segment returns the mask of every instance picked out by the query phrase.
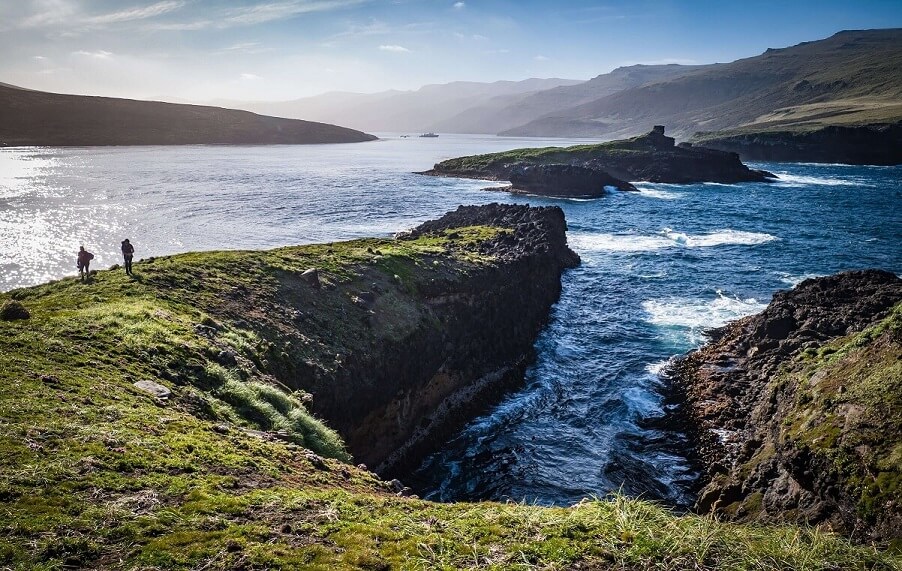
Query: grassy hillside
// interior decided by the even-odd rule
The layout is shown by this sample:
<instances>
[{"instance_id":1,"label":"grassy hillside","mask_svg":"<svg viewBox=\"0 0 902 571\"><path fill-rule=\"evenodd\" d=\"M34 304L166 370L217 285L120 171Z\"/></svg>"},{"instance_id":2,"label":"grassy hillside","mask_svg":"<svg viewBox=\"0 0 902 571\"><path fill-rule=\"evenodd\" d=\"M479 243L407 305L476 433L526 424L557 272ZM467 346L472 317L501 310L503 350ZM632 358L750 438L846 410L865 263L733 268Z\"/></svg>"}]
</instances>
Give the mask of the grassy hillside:
<instances>
[{"instance_id":1,"label":"grassy hillside","mask_svg":"<svg viewBox=\"0 0 902 571\"><path fill-rule=\"evenodd\" d=\"M902 120L902 33L899 29L844 31L826 39L779 49L770 49L761 55L714 66L708 66L679 77L624 91L550 115L503 134L542 136L590 135L610 137L638 134L648 124L665 124L676 136L687 137L696 131L713 131L747 126L759 129L804 125L888 123Z\"/></svg>"},{"instance_id":2,"label":"grassy hillside","mask_svg":"<svg viewBox=\"0 0 902 571\"><path fill-rule=\"evenodd\" d=\"M738 526L692 516L677 516L647 503L622 498L584 502L569 509L494 503L437 504L396 495L397 487L352 464L337 435L308 413L308 397L279 383L269 372L284 350L299 352L320 365L336 367L334 346L355 342L355 328L361 327L348 294L369 283L375 270L399 279L398 290L415 296L417 285L450 271L465 272L496 261L477 247L506 229L475 226L407 241L369 240L251 252L186 254L136 263L134 280L120 270L100 271L85 283L72 278L0 295L0 490L0 567L7 569L260 569L264 568L347 569L648 569L895 569L902 560L814 530L791 527ZM299 329L311 342L275 348L266 340L274 308L255 304L310 266L319 267L323 288L312 298L298 293ZM151 380L172 392L159 398L134 385ZM325 347L315 341L325 331L334 345Z\"/></svg>"},{"instance_id":3,"label":"grassy hillside","mask_svg":"<svg viewBox=\"0 0 902 571\"><path fill-rule=\"evenodd\" d=\"M191 144L300 144L360 142L374 140L374 136L354 130L327 124L262 116L247 112L220 108L112 98L56 94L23 89L0 83L0 146L50 145L55 146L148 145Z\"/></svg>"}]
</instances>

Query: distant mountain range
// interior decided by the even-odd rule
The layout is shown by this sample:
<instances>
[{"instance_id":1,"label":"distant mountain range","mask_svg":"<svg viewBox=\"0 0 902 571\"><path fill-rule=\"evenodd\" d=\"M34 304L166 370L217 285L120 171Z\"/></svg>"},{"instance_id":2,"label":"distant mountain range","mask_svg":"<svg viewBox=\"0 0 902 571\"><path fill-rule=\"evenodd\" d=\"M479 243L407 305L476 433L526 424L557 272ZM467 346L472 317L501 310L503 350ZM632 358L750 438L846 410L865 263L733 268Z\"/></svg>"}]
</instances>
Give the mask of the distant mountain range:
<instances>
[{"instance_id":1,"label":"distant mountain range","mask_svg":"<svg viewBox=\"0 0 902 571\"><path fill-rule=\"evenodd\" d=\"M203 106L123 99L47 93L0 83L0 146L29 146L36 145L59 146L204 144L296 144L360 142L376 139L372 135L338 126L314 122L261 116L250 112Z\"/></svg>"},{"instance_id":2,"label":"distant mountain range","mask_svg":"<svg viewBox=\"0 0 902 571\"><path fill-rule=\"evenodd\" d=\"M664 124L677 138L686 138L698 131L782 129L814 129L829 125L859 125L902 121L902 29L842 31L827 39L767 51L760 55L728 63L692 66L676 65L639 65L622 67L584 82L560 79L533 79L517 82L474 83L462 82L427 86L415 91L388 91L374 94L332 93L280 103L217 102L265 114L338 123L366 131L487 133L518 136L618 138L646 133L653 124Z\"/></svg>"}]
</instances>

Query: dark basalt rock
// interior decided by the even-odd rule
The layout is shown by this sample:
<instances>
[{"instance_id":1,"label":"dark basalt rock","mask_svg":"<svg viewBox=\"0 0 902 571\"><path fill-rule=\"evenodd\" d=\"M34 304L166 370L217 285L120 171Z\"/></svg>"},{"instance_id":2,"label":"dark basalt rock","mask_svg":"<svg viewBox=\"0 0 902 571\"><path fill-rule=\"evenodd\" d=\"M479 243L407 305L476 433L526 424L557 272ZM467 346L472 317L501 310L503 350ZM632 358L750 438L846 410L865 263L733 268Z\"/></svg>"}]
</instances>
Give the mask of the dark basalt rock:
<instances>
[{"instance_id":1,"label":"dark basalt rock","mask_svg":"<svg viewBox=\"0 0 902 571\"><path fill-rule=\"evenodd\" d=\"M875 165L902 165L902 123L856 126L829 126L808 132L779 131L740 133L699 133L694 137L705 147L736 153L744 160L784 162L803 162Z\"/></svg>"},{"instance_id":2,"label":"dark basalt rock","mask_svg":"<svg viewBox=\"0 0 902 571\"><path fill-rule=\"evenodd\" d=\"M863 541L893 539L902 523L902 506L891 502L867 517L861 513L861 488L850 480L866 481L877 476L861 455L861 450L902 445L898 432L865 436L856 423L864 419L885 416L879 409L869 410L858 404L831 405L846 389L840 384L823 402L809 403L810 394L802 352L818 356L817 349L834 340L862 330L882 320L902 298L902 279L889 272L868 269L803 281L794 290L778 292L764 312L739 320L712 332L713 342L679 360L668 372L675 389L682 393L706 473L695 509L745 521L784 521L820 524ZM816 452L786 435L786 428L801 412L809 419L836 417L838 437ZM890 331L878 343L879 350L901 354L900 339ZM867 444L844 445L848 430L856 438L879 438ZM843 470L837 468L835 458L846 458ZM810 379L826 374L822 364ZM833 371L845 384L855 380Z\"/></svg>"},{"instance_id":3,"label":"dark basalt rock","mask_svg":"<svg viewBox=\"0 0 902 571\"><path fill-rule=\"evenodd\" d=\"M566 164L556 164L536 165L523 164L514 166L509 177L513 191L518 191L545 196L572 198L594 198L603 196L606 192L605 187L609 186L622 190L636 190L634 186L627 182L615 178L601 170Z\"/></svg>"},{"instance_id":4,"label":"dark basalt rock","mask_svg":"<svg viewBox=\"0 0 902 571\"><path fill-rule=\"evenodd\" d=\"M495 180L511 180L512 173L527 166L567 165L604 172L615 180L687 184L705 182L731 183L746 182L766 182L775 179L774 175L765 171L751 169L742 163L736 153L689 145L676 145L674 139L665 135L663 126L656 126L649 134L629 139L591 145L581 145L565 148L527 149L452 159L434 165L433 169L419 174Z\"/></svg>"},{"instance_id":5,"label":"dark basalt rock","mask_svg":"<svg viewBox=\"0 0 902 571\"><path fill-rule=\"evenodd\" d=\"M25 320L30 319L30 312L19 302L15 300L9 300L0 307L0 320L6 321Z\"/></svg>"}]
</instances>

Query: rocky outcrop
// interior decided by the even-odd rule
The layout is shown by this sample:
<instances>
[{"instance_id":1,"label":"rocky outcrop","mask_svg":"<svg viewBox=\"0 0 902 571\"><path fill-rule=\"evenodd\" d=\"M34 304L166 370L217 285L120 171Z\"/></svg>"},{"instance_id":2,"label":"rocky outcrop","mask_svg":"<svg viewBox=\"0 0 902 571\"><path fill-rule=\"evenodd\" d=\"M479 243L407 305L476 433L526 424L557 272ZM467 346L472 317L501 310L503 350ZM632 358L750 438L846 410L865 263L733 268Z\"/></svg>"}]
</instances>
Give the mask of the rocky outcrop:
<instances>
[{"instance_id":1,"label":"rocky outcrop","mask_svg":"<svg viewBox=\"0 0 902 571\"><path fill-rule=\"evenodd\" d=\"M629 183L615 178L601 170L566 164L554 164L532 165L524 164L514 166L509 176L512 191L545 196L569 198L595 198L603 196L606 192L605 187L611 187L621 190L637 190Z\"/></svg>"},{"instance_id":2,"label":"rocky outcrop","mask_svg":"<svg viewBox=\"0 0 902 571\"><path fill-rule=\"evenodd\" d=\"M592 145L581 145L563 148L518 149L505 152L456 158L437 163L432 169L420 174L494 180L510 180L513 173L527 165L570 165L602 172L616 180L635 182L640 181L687 184L705 182L731 183L744 182L766 182L775 177L766 171L750 169L742 163L736 153L694 146L676 145L674 139L665 135L663 126L656 126L649 134L629 139Z\"/></svg>"},{"instance_id":3,"label":"rocky outcrop","mask_svg":"<svg viewBox=\"0 0 902 571\"><path fill-rule=\"evenodd\" d=\"M387 476L401 476L457 429L520 382L533 356L533 343L561 289L561 271L579 263L579 257L567 247L565 218L560 208L494 204L461 208L389 240L374 241L365 247L351 243L336 244L325 251L352 252L355 265L340 271L319 267L320 288L312 287L304 274L279 272L276 293L263 295L256 290L241 292L234 308L224 304L216 308L224 321L233 321L250 307L255 311L254 329L270 346L264 372L286 387L312 394L311 410L339 432L356 460Z\"/></svg>"},{"instance_id":4,"label":"rocky outcrop","mask_svg":"<svg viewBox=\"0 0 902 571\"><path fill-rule=\"evenodd\" d=\"M871 269L804 281L791 291L779 292L764 312L737 321L712 332L713 342L676 363L670 372L676 387L684 393L707 473L696 509L742 520L803 522L819 524L861 540L886 540L898 538L902 515L899 493L902 471L897 452L902 446L902 379L898 365L902 356L902 280L890 273Z\"/></svg>"},{"instance_id":5,"label":"rocky outcrop","mask_svg":"<svg viewBox=\"0 0 902 571\"><path fill-rule=\"evenodd\" d=\"M726 133L697 133L694 139L706 147L737 153L744 160L760 161L836 163L868 165L902 165L902 123L856 126L829 126L813 130L801 131L771 131Z\"/></svg>"}]
</instances>

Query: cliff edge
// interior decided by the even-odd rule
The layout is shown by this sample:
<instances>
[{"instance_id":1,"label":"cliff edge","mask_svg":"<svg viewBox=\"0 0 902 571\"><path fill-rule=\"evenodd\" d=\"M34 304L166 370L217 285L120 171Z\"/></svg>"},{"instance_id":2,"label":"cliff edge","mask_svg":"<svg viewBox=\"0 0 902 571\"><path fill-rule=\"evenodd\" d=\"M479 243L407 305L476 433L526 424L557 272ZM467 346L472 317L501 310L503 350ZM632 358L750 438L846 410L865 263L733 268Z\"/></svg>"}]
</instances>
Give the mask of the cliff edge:
<instances>
[{"instance_id":1,"label":"cliff edge","mask_svg":"<svg viewBox=\"0 0 902 571\"><path fill-rule=\"evenodd\" d=\"M706 484L698 499L697 510L740 520L816 524L862 541L897 542L902 523L902 368L902 280L890 272L871 270L850 272L804 281L791 291L779 292L764 312L737 321L713 332L713 342L676 363L671 372L678 387L685 391L692 419L699 433L702 459L707 468Z\"/></svg>"}]
</instances>

